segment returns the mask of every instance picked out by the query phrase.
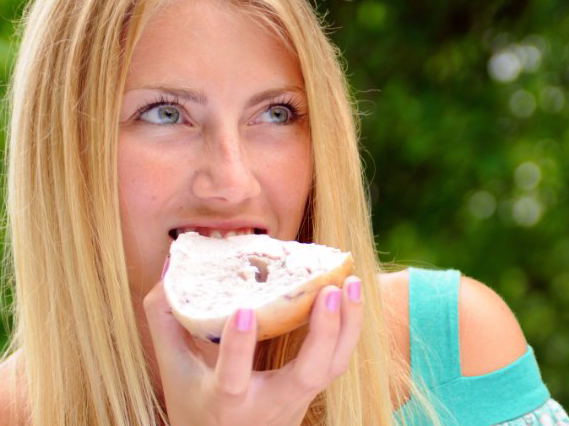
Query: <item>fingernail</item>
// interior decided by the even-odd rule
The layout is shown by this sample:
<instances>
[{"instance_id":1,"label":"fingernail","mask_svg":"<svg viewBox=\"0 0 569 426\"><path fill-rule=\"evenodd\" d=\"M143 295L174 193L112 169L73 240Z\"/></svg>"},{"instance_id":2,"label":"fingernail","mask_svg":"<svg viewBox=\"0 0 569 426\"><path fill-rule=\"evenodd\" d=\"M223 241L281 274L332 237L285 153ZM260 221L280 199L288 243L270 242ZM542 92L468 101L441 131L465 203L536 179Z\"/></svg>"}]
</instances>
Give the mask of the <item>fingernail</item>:
<instances>
[{"instance_id":1,"label":"fingernail","mask_svg":"<svg viewBox=\"0 0 569 426\"><path fill-rule=\"evenodd\" d=\"M250 331L252 321L253 313L251 309L239 309L235 317L235 326L238 331L243 332Z\"/></svg>"},{"instance_id":2,"label":"fingernail","mask_svg":"<svg viewBox=\"0 0 569 426\"><path fill-rule=\"evenodd\" d=\"M170 259L170 255L168 254L165 260L165 263L164 263L161 275L161 280L163 279L168 269Z\"/></svg>"},{"instance_id":3,"label":"fingernail","mask_svg":"<svg viewBox=\"0 0 569 426\"><path fill-rule=\"evenodd\" d=\"M340 304L341 298L341 292L336 290L329 293L326 298L326 307L330 312L334 312L338 310Z\"/></svg>"},{"instance_id":4,"label":"fingernail","mask_svg":"<svg viewBox=\"0 0 569 426\"><path fill-rule=\"evenodd\" d=\"M361 293L361 282L359 281L354 281L348 284L348 296L351 301L358 302L360 301Z\"/></svg>"}]
</instances>

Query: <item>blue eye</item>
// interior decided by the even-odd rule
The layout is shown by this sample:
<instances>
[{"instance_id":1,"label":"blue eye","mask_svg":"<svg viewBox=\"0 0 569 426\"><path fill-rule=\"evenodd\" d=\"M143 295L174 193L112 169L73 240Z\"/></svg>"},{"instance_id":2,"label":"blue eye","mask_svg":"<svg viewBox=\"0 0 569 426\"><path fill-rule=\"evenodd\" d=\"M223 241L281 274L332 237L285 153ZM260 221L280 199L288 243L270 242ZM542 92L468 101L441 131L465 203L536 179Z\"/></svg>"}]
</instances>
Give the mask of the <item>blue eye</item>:
<instances>
[{"instance_id":1,"label":"blue eye","mask_svg":"<svg viewBox=\"0 0 569 426\"><path fill-rule=\"evenodd\" d=\"M140 114L139 118L150 123L157 124L177 124L181 123L181 114L178 108L171 104L161 104L157 105L151 106L148 109Z\"/></svg>"},{"instance_id":2,"label":"blue eye","mask_svg":"<svg viewBox=\"0 0 569 426\"><path fill-rule=\"evenodd\" d=\"M292 121L294 117L294 112L288 107L284 105L274 105L267 108L261 115L258 120L258 122L264 122L273 123L284 124L288 123Z\"/></svg>"}]
</instances>

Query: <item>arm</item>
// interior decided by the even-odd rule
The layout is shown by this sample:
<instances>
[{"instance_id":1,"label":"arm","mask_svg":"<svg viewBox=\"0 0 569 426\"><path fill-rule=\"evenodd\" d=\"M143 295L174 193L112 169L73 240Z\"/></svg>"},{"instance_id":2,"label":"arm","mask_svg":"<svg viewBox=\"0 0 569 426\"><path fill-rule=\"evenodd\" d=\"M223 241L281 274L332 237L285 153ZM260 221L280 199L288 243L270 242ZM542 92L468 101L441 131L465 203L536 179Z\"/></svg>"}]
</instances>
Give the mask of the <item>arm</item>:
<instances>
[{"instance_id":1,"label":"arm","mask_svg":"<svg viewBox=\"0 0 569 426\"><path fill-rule=\"evenodd\" d=\"M475 379L481 376L487 375L510 366L524 355L527 350L527 343L522 331L514 315L507 305L495 292L473 279L462 277L460 286L459 299L459 330L462 377ZM518 417L509 419L500 425L506 426L529 425L569 425L569 418L561 406L551 399L538 407L528 406L526 412L520 412Z\"/></svg>"},{"instance_id":2,"label":"arm","mask_svg":"<svg viewBox=\"0 0 569 426\"><path fill-rule=\"evenodd\" d=\"M527 351L527 343L522 331L514 315L505 302L490 288L473 279L463 276L460 283L459 300L459 331L461 364L463 376L478 376L490 373L505 367L521 357Z\"/></svg>"},{"instance_id":3,"label":"arm","mask_svg":"<svg viewBox=\"0 0 569 426\"><path fill-rule=\"evenodd\" d=\"M539 417L546 408L559 405L549 399L549 393L541 379L533 352L527 344L515 316L501 298L493 291L479 282L450 271L416 270L412 275L409 270L381 276L382 289L386 310L386 319L394 345L394 356L410 360L411 352L415 354L412 364L415 375L424 376L426 386L433 392L440 403L434 407L447 425L454 424L474 426L485 426L515 419L525 421L524 415ZM417 411L406 413L405 417L417 414L417 424L432 424L420 416L421 408L417 407ZM560 407L555 416L565 415ZM518 423L503 423L508 426L518 426ZM413 352L410 347L411 339L415 344Z\"/></svg>"}]
</instances>

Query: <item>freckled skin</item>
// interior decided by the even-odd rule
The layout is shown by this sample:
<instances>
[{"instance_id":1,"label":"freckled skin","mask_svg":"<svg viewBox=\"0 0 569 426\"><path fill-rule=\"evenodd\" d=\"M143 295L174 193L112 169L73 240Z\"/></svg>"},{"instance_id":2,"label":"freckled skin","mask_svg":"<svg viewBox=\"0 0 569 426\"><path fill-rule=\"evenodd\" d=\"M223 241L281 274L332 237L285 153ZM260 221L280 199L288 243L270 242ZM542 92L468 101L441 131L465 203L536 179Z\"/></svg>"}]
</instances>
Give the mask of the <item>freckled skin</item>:
<instances>
[{"instance_id":1,"label":"freckled skin","mask_svg":"<svg viewBox=\"0 0 569 426\"><path fill-rule=\"evenodd\" d=\"M302 75L296 60L277 39L247 16L224 8L217 2L190 2L177 0L170 3L149 22L134 50L121 106L118 151L119 200L126 260L136 316L140 325L145 323L141 301L159 279L171 240L168 234L175 227L210 220L251 220L263 225L272 237L287 240L294 240L301 222L312 179L310 140ZM142 117L136 112L160 101L168 101L180 118L179 124L149 122L158 117L172 117L172 110L150 110ZM272 104L292 103L298 110L300 118L284 124L270 121L282 114L282 110L267 110ZM173 98L164 88L179 90L188 89L200 95L199 99ZM253 103L257 95L280 89L279 95ZM148 331L141 326L142 342L148 351L151 346ZM214 349L209 358L216 358Z\"/></svg>"}]
</instances>

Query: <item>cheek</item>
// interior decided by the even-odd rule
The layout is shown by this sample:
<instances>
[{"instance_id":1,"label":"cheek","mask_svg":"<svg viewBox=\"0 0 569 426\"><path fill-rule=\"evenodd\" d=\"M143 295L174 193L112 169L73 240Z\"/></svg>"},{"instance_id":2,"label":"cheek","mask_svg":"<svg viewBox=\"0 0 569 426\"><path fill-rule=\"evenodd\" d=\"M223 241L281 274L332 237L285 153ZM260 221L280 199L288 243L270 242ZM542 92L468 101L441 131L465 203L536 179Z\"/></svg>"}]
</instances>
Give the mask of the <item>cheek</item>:
<instances>
[{"instance_id":1,"label":"cheek","mask_svg":"<svg viewBox=\"0 0 569 426\"><path fill-rule=\"evenodd\" d=\"M159 219L160 206L164 203L161 194L165 193L167 182L163 161L155 153L149 152L130 142L127 138L119 139L118 164L119 203L121 222L121 227L129 277L131 287L141 290L143 294L153 286L159 275L162 262L166 255L167 249L166 243L167 235L161 226Z\"/></svg>"},{"instance_id":2,"label":"cheek","mask_svg":"<svg viewBox=\"0 0 569 426\"><path fill-rule=\"evenodd\" d=\"M304 150L295 156L291 156L285 167L285 176L282 180L281 185L281 191L291 203L291 208L303 210L312 182L312 164L309 150Z\"/></svg>"},{"instance_id":3,"label":"cheek","mask_svg":"<svg viewBox=\"0 0 569 426\"><path fill-rule=\"evenodd\" d=\"M167 192L168 184L169 160L162 155L160 151L136 142L127 137L123 137L119 142L118 159L118 175L121 215L129 217L134 221L146 217L150 218L157 213L157 208L160 203L161 195Z\"/></svg>"},{"instance_id":4,"label":"cheek","mask_svg":"<svg viewBox=\"0 0 569 426\"><path fill-rule=\"evenodd\" d=\"M151 162L144 161L144 156L123 152L119 157L118 166L118 178L121 216L123 221L127 223L140 220L147 216L151 216L153 211L152 205L157 202L158 194L158 186L152 176L158 177L156 171L158 167Z\"/></svg>"},{"instance_id":5,"label":"cheek","mask_svg":"<svg viewBox=\"0 0 569 426\"><path fill-rule=\"evenodd\" d=\"M312 184L312 165L310 143L307 139L298 143L290 149L275 156L271 161L267 161L263 173L264 187L279 218L279 228L285 230L288 238L294 238L302 220L306 203Z\"/></svg>"}]
</instances>

